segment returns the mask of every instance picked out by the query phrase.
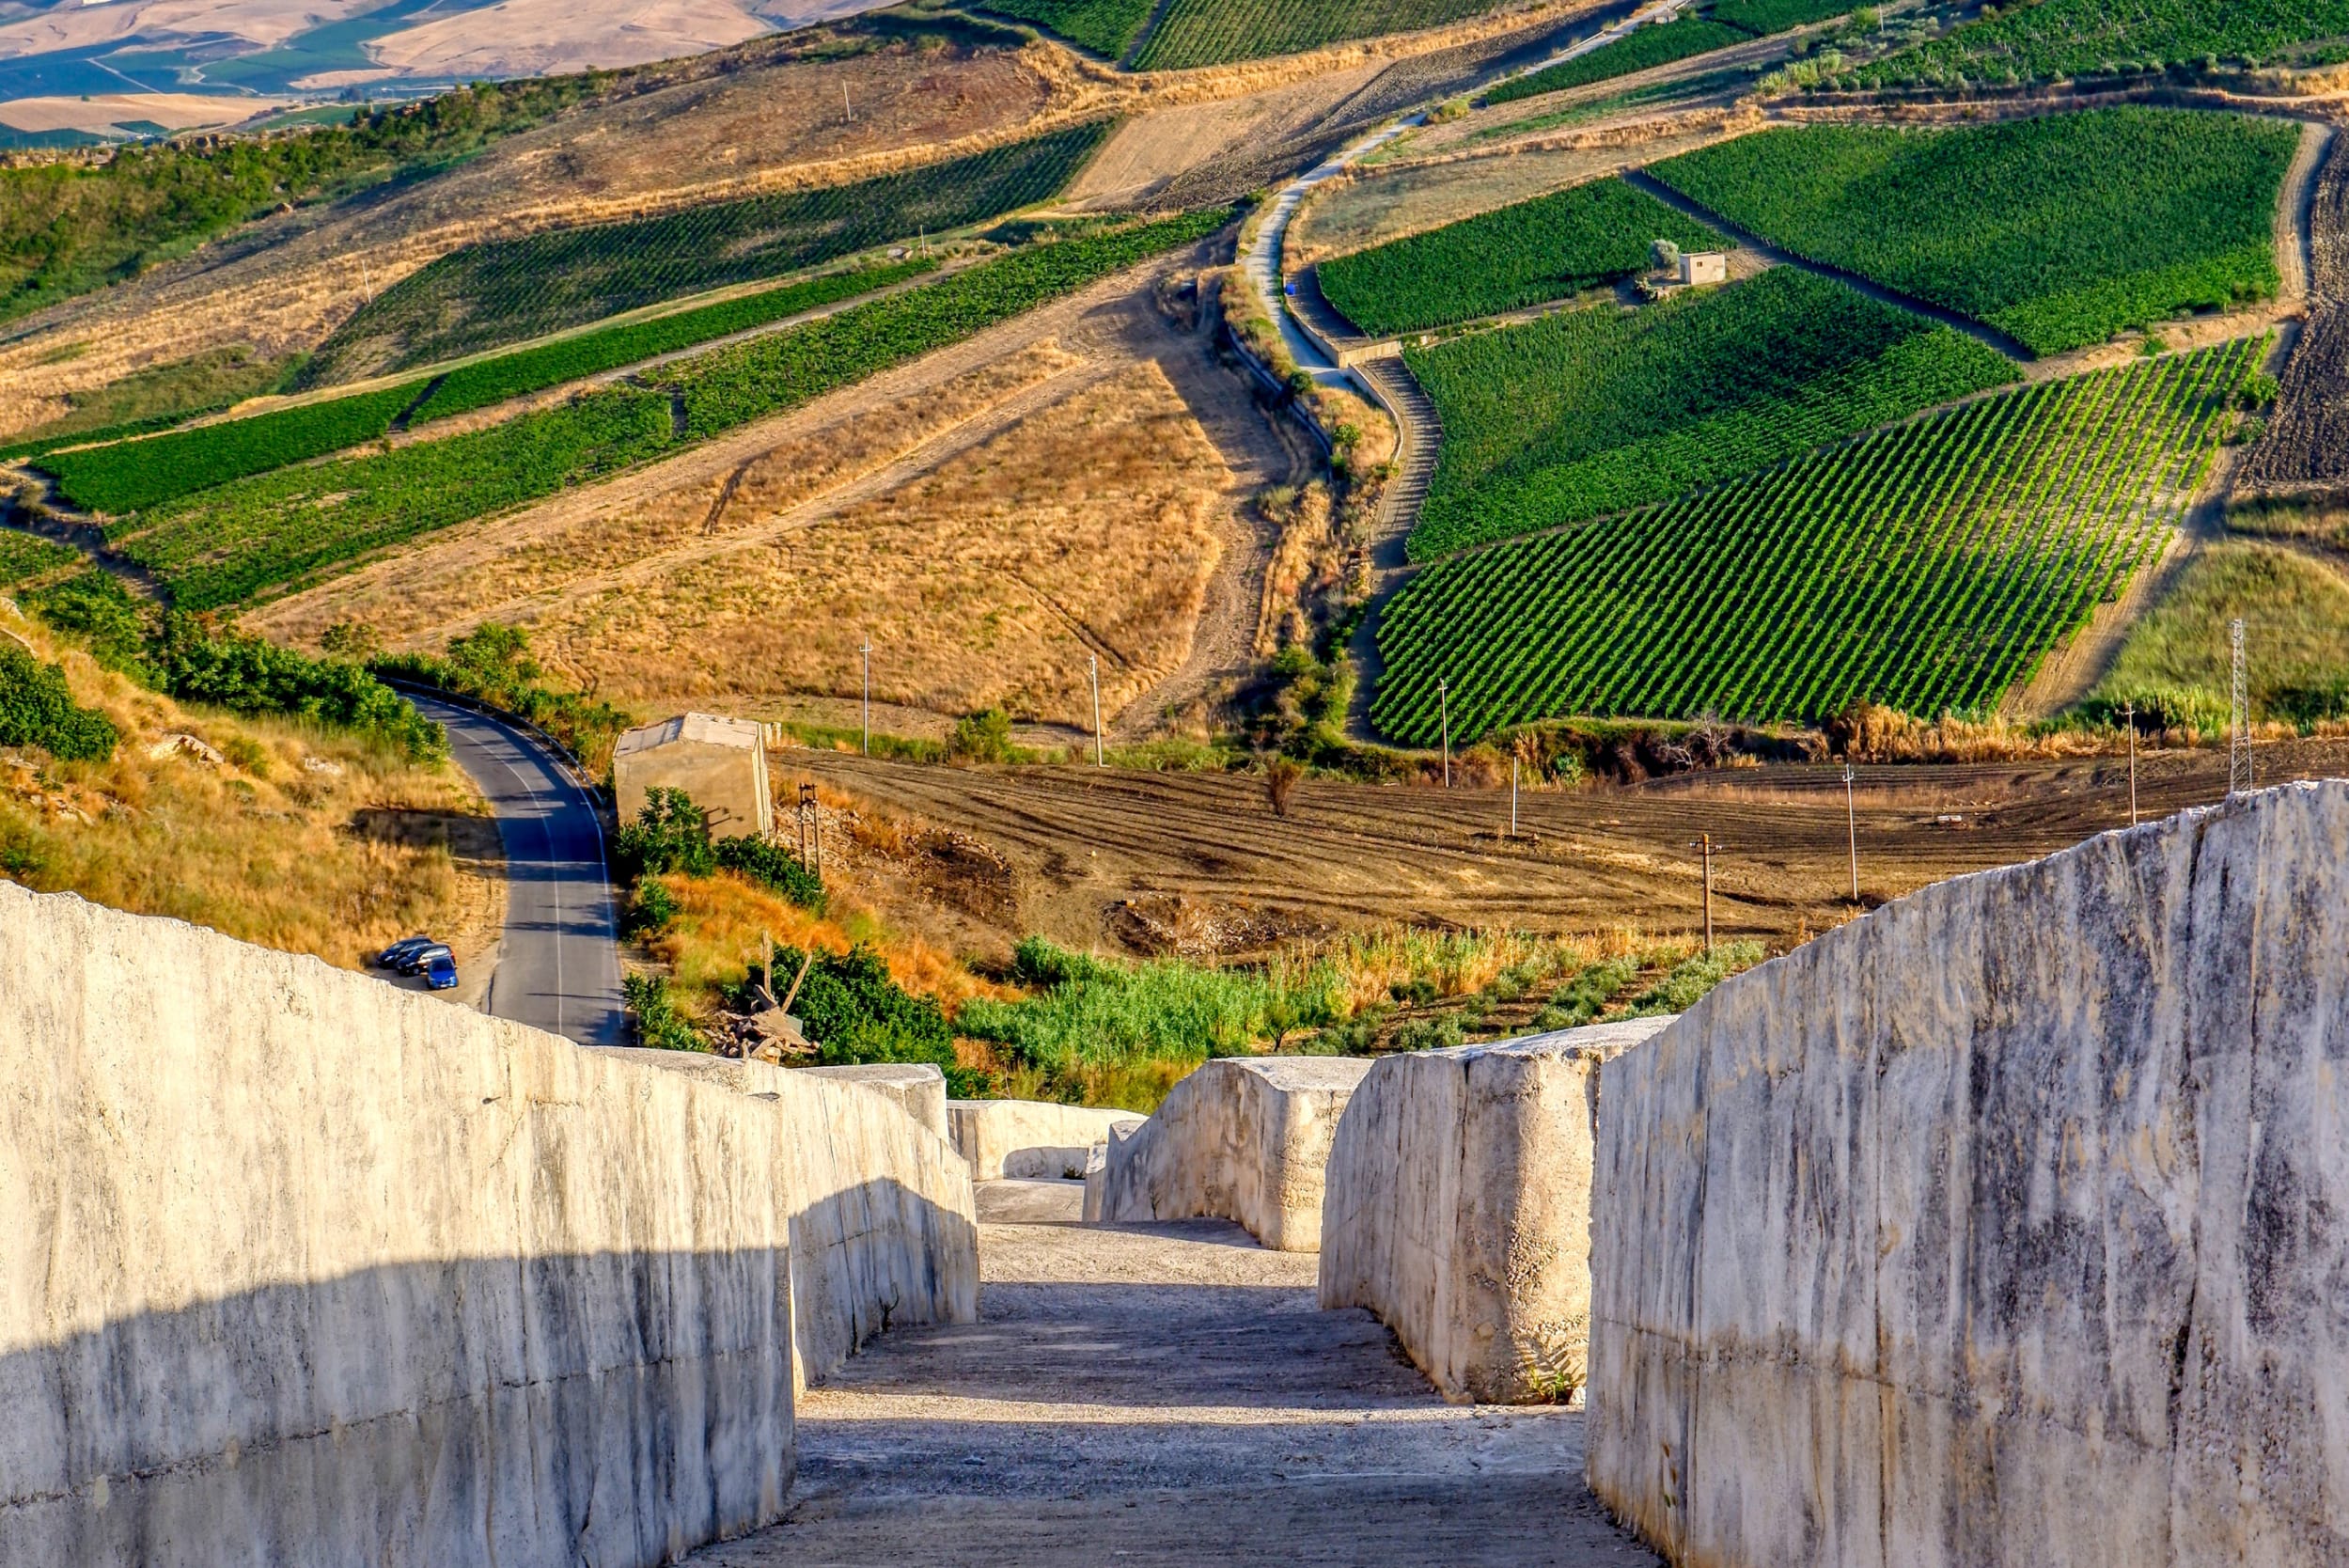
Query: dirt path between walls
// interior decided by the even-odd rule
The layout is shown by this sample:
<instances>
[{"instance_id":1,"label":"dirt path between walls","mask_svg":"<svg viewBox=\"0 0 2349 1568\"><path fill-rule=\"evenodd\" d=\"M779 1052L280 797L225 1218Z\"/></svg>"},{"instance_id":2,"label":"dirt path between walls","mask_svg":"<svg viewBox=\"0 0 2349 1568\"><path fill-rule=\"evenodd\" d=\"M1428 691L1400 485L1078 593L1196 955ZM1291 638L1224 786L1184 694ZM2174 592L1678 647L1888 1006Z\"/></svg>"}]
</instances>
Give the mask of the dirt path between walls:
<instances>
[{"instance_id":1,"label":"dirt path between walls","mask_svg":"<svg viewBox=\"0 0 2349 1568\"><path fill-rule=\"evenodd\" d=\"M1075 1564L1378 1563L1398 1568L1653 1568L1658 1560L1609 1521L1582 1481L1584 1417L1577 1409L1446 1405L1367 1311L1315 1307L1316 1257L1266 1251L1237 1227L1214 1219L1111 1228L1078 1226L1079 1183L1005 1181L979 1187L980 1322L888 1333L802 1401L796 1414L798 1475L782 1525L687 1559L694 1568L800 1568L920 1562L957 1568Z\"/></svg>"}]
</instances>

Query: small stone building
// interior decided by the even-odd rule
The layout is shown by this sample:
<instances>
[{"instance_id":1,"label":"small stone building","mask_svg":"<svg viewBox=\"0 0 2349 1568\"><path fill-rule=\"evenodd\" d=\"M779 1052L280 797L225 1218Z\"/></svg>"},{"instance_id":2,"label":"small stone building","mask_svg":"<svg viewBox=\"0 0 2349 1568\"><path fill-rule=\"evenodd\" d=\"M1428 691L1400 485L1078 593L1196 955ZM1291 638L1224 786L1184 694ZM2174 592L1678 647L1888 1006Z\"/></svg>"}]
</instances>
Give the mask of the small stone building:
<instances>
[{"instance_id":1,"label":"small stone building","mask_svg":"<svg viewBox=\"0 0 2349 1568\"><path fill-rule=\"evenodd\" d=\"M1727 283L1727 255L1721 253L1693 253L1683 252L1680 258L1679 282L1683 285L1703 285Z\"/></svg>"},{"instance_id":2,"label":"small stone building","mask_svg":"<svg viewBox=\"0 0 2349 1568\"><path fill-rule=\"evenodd\" d=\"M763 835L772 824L772 798L760 726L754 722L690 713L629 730L619 738L614 752L614 784L620 822L633 822L645 806L650 789L681 789L708 816L712 839Z\"/></svg>"}]
</instances>

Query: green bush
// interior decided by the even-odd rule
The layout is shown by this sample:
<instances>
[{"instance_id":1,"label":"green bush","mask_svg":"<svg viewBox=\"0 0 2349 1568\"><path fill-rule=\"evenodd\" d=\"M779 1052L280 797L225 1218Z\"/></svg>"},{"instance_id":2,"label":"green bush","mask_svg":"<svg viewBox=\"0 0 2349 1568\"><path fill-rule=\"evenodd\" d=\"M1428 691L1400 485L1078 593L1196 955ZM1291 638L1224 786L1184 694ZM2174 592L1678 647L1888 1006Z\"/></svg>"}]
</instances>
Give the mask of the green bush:
<instances>
[{"instance_id":1,"label":"green bush","mask_svg":"<svg viewBox=\"0 0 2349 1568\"><path fill-rule=\"evenodd\" d=\"M23 596L24 606L49 627L76 638L104 666L149 684L158 683L149 647L152 639L151 612L115 576L92 567Z\"/></svg>"},{"instance_id":2,"label":"green bush","mask_svg":"<svg viewBox=\"0 0 2349 1568\"><path fill-rule=\"evenodd\" d=\"M1723 980L1761 963L1766 954L1762 943L1751 941L1738 941L1720 945L1710 954L1699 953L1674 966L1660 981L1632 1000L1631 1017L1683 1013Z\"/></svg>"},{"instance_id":3,"label":"green bush","mask_svg":"<svg viewBox=\"0 0 2349 1568\"><path fill-rule=\"evenodd\" d=\"M213 632L192 616L167 615L152 655L164 689L178 699L218 706L240 713L285 715L374 736L398 747L414 761L436 761L448 755L446 731L359 665L344 660L313 658L252 636Z\"/></svg>"},{"instance_id":4,"label":"green bush","mask_svg":"<svg viewBox=\"0 0 2349 1568\"><path fill-rule=\"evenodd\" d=\"M795 854L772 841L752 835L723 839L712 846L716 865L769 887L794 903L818 913L822 913L827 900L820 875L803 865Z\"/></svg>"},{"instance_id":5,"label":"green bush","mask_svg":"<svg viewBox=\"0 0 2349 1568\"><path fill-rule=\"evenodd\" d=\"M43 664L12 643L0 642L0 745L40 747L62 760L104 760L110 759L120 737L115 724L103 713L78 706L73 700L61 666Z\"/></svg>"},{"instance_id":6,"label":"green bush","mask_svg":"<svg viewBox=\"0 0 2349 1568\"><path fill-rule=\"evenodd\" d=\"M623 978L623 999L629 1011L634 1015L640 1045L655 1049L707 1052L710 1044L677 1010L667 979L661 975L632 973Z\"/></svg>"},{"instance_id":7,"label":"green bush","mask_svg":"<svg viewBox=\"0 0 2349 1568\"><path fill-rule=\"evenodd\" d=\"M910 994L896 984L879 954L861 943L845 955L817 951L790 1008L818 1049L818 1064L928 1063L939 1066L948 1080L949 1092L959 1098L986 1091L987 1075L962 1068L953 1051L953 1032L935 998ZM772 976L756 965L728 999L734 1010L747 1011L765 1006L764 990L770 987L779 1002L807 956L800 949L777 948Z\"/></svg>"},{"instance_id":8,"label":"green bush","mask_svg":"<svg viewBox=\"0 0 2349 1568\"><path fill-rule=\"evenodd\" d=\"M1010 761L1012 755L1010 719L1002 708L990 708L968 715L958 721L949 736L948 754L955 760L999 763Z\"/></svg>"},{"instance_id":9,"label":"green bush","mask_svg":"<svg viewBox=\"0 0 2349 1568\"><path fill-rule=\"evenodd\" d=\"M677 915L678 906L667 886L654 874L640 874L634 880L622 921L622 935L626 937L656 935L665 931Z\"/></svg>"},{"instance_id":10,"label":"green bush","mask_svg":"<svg viewBox=\"0 0 2349 1568\"><path fill-rule=\"evenodd\" d=\"M612 839L610 855L624 880L679 872L695 876L709 876L716 870L716 860L709 836L707 814L684 791L671 788L651 788L634 822L620 825Z\"/></svg>"},{"instance_id":11,"label":"green bush","mask_svg":"<svg viewBox=\"0 0 2349 1568\"><path fill-rule=\"evenodd\" d=\"M528 720L564 745L594 774L605 767L613 743L628 724L628 714L612 705L544 685L542 669L529 654L528 635L522 628L486 621L472 632L450 640L444 657L417 654L377 655L367 662L369 670L471 698ZM342 627L328 632L356 649L371 640L364 628Z\"/></svg>"}]
</instances>

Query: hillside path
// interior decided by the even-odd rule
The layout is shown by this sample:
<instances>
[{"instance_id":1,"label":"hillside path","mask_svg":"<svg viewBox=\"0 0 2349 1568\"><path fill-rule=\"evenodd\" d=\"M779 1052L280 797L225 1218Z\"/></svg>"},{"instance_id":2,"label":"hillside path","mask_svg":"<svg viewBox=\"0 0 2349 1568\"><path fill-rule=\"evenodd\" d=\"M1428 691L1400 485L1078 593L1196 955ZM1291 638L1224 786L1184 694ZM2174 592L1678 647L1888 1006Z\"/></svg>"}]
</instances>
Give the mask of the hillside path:
<instances>
[{"instance_id":1,"label":"hillside path","mask_svg":"<svg viewBox=\"0 0 2349 1568\"><path fill-rule=\"evenodd\" d=\"M797 1408L798 1477L784 1524L690 1558L696 1568L792 1568L917 1562L958 1568L1002 1565L1255 1563L1656 1568L1657 1559L1612 1525L1582 1482L1584 1420L1578 1410L1445 1405L1366 1311L1316 1309L1314 1256L1263 1251L1238 1227L1208 1220L1112 1228L1077 1226L1080 1184L1002 1181L979 1188L981 1297L979 1324L890 1332Z\"/></svg>"}]
</instances>

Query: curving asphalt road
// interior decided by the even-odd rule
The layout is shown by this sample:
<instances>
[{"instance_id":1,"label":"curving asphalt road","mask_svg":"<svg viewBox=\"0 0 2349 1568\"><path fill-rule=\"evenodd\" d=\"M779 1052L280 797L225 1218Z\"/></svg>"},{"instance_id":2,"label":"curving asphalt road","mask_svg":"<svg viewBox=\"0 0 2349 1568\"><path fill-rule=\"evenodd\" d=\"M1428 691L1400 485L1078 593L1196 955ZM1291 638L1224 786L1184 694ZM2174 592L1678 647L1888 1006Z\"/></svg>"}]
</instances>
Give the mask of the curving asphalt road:
<instances>
[{"instance_id":1,"label":"curving asphalt road","mask_svg":"<svg viewBox=\"0 0 2349 1568\"><path fill-rule=\"evenodd\" d=\"M507 861L509 906L501 951L484 1007L491 1013L595 1046L627 1044L614 904L606 870L603 828L590 798L555 756L529 734L495 719L414 693L409 697L420 712L447 728L454 760L482 792L497 816Z\"/></svg>"}]
</instances>

